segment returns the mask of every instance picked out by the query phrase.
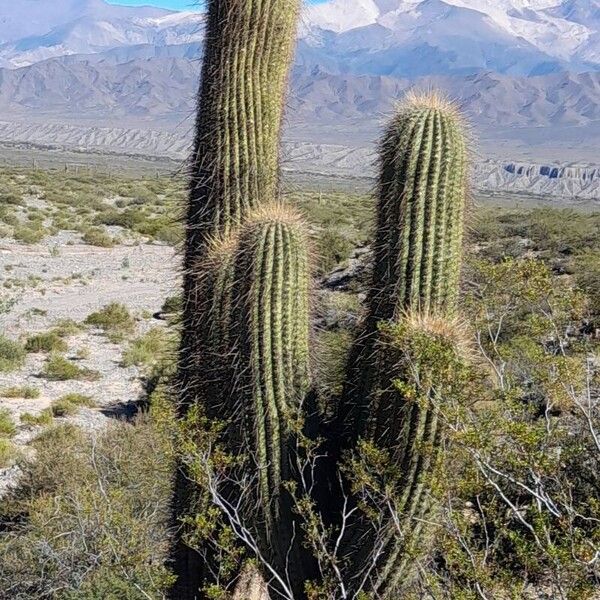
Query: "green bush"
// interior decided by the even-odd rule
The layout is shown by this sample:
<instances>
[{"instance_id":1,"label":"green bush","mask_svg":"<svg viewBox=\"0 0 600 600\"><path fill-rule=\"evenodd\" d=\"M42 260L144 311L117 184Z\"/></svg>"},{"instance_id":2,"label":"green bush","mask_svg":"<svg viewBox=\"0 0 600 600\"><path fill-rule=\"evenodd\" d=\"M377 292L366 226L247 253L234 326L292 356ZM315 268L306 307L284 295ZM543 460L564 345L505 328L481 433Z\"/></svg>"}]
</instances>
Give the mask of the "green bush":
<instances>
[{"instance_id":1,"label":"green bush","mask_svg":"<svg viewBox=\"0 0 600 600\"><path fill-rule=\"evenodd\" d=\"M67 402L61 401L60 399L53 402L50 408L53 417L61 417L72 416L78 412L78 407L74 404Z\"/></svg>"},{"instance_id":2,"label":"green bush","mask_svg":"<svg viewBox=\"0 0 600 600\"><path fill-rule=\"evenodd\" d=\"M40 389L30 386L13 386L15 387L10 387L0 390L0 396L6 398L14 398L35 399L40 397Z\"/></svg>"},{"instance_id":3,"label":"green bush","mask_svg":"<svg viewBox=\"0 0 600 600\"><path fill-rule=\"evenodd\" d=\"M18 450L13 443L9 440L4 438L0 438L0 468L7 468L13 465L19 456ZM0 591L0 598L2 598L2 591Z\"/></svg>"},{"instance_id":4,"label":"green bush","mask_svg":"<svg viewBox=\"0 0 600 600\"><path fill-rule=\"evenodd\" d=\"M167 297L163 303L161 308L161 312L166 314L170 320L177 319L182 312L183 308L183 297L179 294L177 295Z\"/></svg>"},{"instance_id":5,"label":"green bush","mask_svg":"<svg viewBox=\"0 0 600 600\"><path fill-rule=\"evenodd\" d=\"M64 338L69 337L78 333L82 330L82 326L71 319L62 319L57 321L53 329L53 330L59 337Z\"/></svg>"},{"instance_id":6,"label":"green bush","mask_svg":"<svg viewBox=\"0 0 600 600\"><path fill-rule=\"evenodd\" d=\"M350 257L352 252L355 248L354 242L336 231L328 230L323 232L319 238L318 247L318 270L321 275L330 271L337 265L346 261Z\"/></svg>"},{"instance_id":7,"label":"green bush","mask_svg":"<svg viewBox=\"0 0 600 600\"><path fill-rule=\"evenodd\" d=\"M10 226L15 227L19 226L20 221L19 220L17 216L13 213L4 213L0 218L1 221Z\"/></svg>"},{"instance_id":8,"label":"green bush","mask_svg":"<svg viewBox=\"0 0 600 600\"><path fill-rule=\"evenodd\" d=\"M82 237L83 242L89 245L106 248L110 248L114 247L115 243L114 238L107 233L104 229L96 228L90 228L85 231Z\"/></svg>"},{"instance_id":9,"label":"green bush","mask_svg":"<svg viewBox=\"0 0 600 600\"><path fill-rule=\"evenodd\" d=\"M164 361L165 357L169 351L174 349L173 338L164 328L157 327L149 331L132 342L129 347L123 354L123 366L129 367L134 365L139 366L151 367L159 363Z\"/></svg>"},{"instance_id":10,"label":"green bush","mask_svg":"<svg viewBox=\"0 0 600 600\"><path fill-rule=\"evenodd\" d=\"M0 205L4 206L9 205L22 206L24 203L23 199L22 194L18 192L15 188L7 186L2 186L0 189Z\"/></svg>"},{"instance_id":11,"label":"green bush","mask_svg":"<svg viewBox=\"0 0 600 600\"><path fill-rule=\"evenodd\" d=\"M79 408L84 407L90 408L95 406L96 404L92 397L77 393L71 393L63 396L52 403L50 410L53 417L62 417L75 414Z\"/></svg>"},{"instance_id":12,"label":"green bush","mask_svg":"<svg viewBox=\"0 0 600 600\"><path fill-rule=\"evenodd\" d=\"M99 311L92 313L84 320L86 324L102 329L109 337L113 341L119 341L132 334L135 330L136 324L127 307L119 303L111 303L103 308Z\"/></svg>"},{"instance_id":13,"label":"green bush","mask_svg":"<svg viewBox=\"0 0 600 600\"><path fill-rule=\"evenodd\" d=\"M100 376L98 372L89 369L81 368L61 355L51 355L46 364L42 373L45 378L51 381L83 380L92 381L97 380Z\"/></svg>"},{"instance_id":14,"label":"green bush","mask_svg":"<svg viewBox=\"0 0 600 600\"><path fill-rule=\"evenodd\" d=\"M13 371L21 367L24 362L26 355L26 351L22 345L0 334L0 372L8 372Z\"/></svg>"},{"instance_id":15,"label":"green bush","mask_svg":"<svg viewBox=\"0 0 600 600\"><path fill-rule=\"evenodd\" d=\"M171 484L173 466L163 439L149 422L140 419L135 425L115 423L92 438L73 426L63 425L46 429L33 443L35 455L20 462L22 471L19 487L11 492L0 507L0 520L11 524L0 534L0 600L27 600L33 598L47 598L105 600L164 598L173 579L165 566L170 545L169 530L169 510L172 493Z\"/></svg>"},{"instance_id":16,"label":"green bush","mask_svg":"<svg viewBox=\"0 0 600 600\"><path fill-rule=\"evenodd\" d=\"M20 416L20 420L22 424L26 425L35 426L40 426L44 427L52 424L53 420L53 413L51 408L44 410L38 414L34 415L30 413L25 413Z\"/></svg>"},{"instance_id":17,"label":"green bush","mask_svg":"<svg viewBox=\"0 0 600 600\"><path fill-rule=\"evenodd\" d=\"M66 352L68 349L68 345L56 331L50 331L30 336L25 343L25 350L30 353L49 352Z\"/></svg>"},{"instance_id":18,"label":"green bush","mask_svg":"<svg viewBox=\"0 0 600 600\"><path fill-rule=\"evenodd\" d=\"M0 437L9 438L13 437L16 433L16 427L10 412L8 409L0 409Z\"/></svg>"},{"instance_id":19,"label":"green bush","mask_svg":"<svg viewBox=\"0 0 600 600\"><path fill-rule=\"evenodd\" d=\"M175 245L181 242L183 238L183 231L181 225L164 219L153 219L149 220L146 220L135 227L135 231L139 233L155 240L164 242L170 245Z\"/></svg>"},{"instance_id":20,"label":"green bush","mask_svg":"<svg viewBox=\"0 0 600 600\"><path fill-rule=\"evenodd\" d=\"M13 237L18 241L20 241L26 244L34 244L38 243L44 239L45 235L45 231L41 228L35 227L17 226L14 228Z\"/></svg>"}]
</instances>

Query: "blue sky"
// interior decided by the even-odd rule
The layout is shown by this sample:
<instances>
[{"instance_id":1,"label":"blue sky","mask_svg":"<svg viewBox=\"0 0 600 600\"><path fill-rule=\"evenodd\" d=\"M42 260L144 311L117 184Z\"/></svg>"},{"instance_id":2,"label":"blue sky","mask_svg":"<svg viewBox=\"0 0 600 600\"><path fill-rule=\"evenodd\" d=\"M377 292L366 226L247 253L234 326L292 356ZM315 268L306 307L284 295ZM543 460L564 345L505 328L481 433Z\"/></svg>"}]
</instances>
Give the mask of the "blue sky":
<instances>
[{"instance_id":1,"label":"blue sky","mask_svg":"<svg viewBox=\"0 0 600 600\"><path fill-rule=\"evenodd\" d=\"M116 4L134 6L149 5L172 9L189 10L197 10L200 2L196 0L107 0L112 4ZM308 0L313 3L320 3L327 0Z\"/></svg>"}]
</instances>

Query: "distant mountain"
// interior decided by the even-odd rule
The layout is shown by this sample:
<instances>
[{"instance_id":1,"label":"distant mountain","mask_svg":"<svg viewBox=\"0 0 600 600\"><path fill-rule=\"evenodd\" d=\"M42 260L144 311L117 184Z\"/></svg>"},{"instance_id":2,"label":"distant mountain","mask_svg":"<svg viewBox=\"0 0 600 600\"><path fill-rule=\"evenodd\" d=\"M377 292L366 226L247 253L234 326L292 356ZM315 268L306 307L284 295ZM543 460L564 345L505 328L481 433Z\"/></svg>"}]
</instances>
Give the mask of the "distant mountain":
<instances>
[{"instance_id":1,"label":"distant mountain","mask_svg":"<svg viewBox=\"0 0 600 600\"><path fill-rule=\"evenodd\" d=\"M102 0L0 0L0 66L11 67L26 66L53 57L77 54L92 54L111 49L126 48L143 44L151 44L157 47L162 47L200 40L202 36L202 26L203 16L197 13L183 13L148 7L127 7L108 4Z\"/></svg>"},{"instance_id":2,"label":"distant mountain","mask_svg":"<svg viewBox=\"0 0 600 600\"><path fill-rule=\"evenodd\" d=\"M311 124L326 123L338 126L341 134L351 121L376 123L393 108L394 103L411 87L426 88L434 86L445 91L459 102L471 120L479 126L532 127L584 126L600 119L600 72L576 74L561 73L529 78L509 76L490 72L466 76L429 76L416 80L376 75L341 75L319 70L297 67L293 73L289 104L289 120ZM198 61L184 57L197 51L197 47L184 45L170 47L159 52L151 44L134 47L139 58L119 62L116 49L84 60L79 57L67 57L49 60L16 70L0 69L0 114L17 118L49 116L56 120L67 117L69 121L96 119L99 124L156 121L176 123L193 113L199 72Z\"/></svg>"},{"instance_id":3,"label":"distant mountain","mask_svg":"<svg viewBox=\"0 0 600 600\"><path fill-rule=\"evenodd\" d=\"M456 99L476 128L485 156L513 161L532 160L596 163L600 118L600 0L329 0L323 4L306 6L302 16L287 119L287 139L297 145L294 159L314 169L325 146L337 170L347 159L350 172L361 163L354 151L370 148L382 121L409 88L438 87ZM184 154L190 136L183 135L193 124L202 49L204 16L200 13L117 6L101 0L0 0L0 142L47 144L55 137L59 145L146 153L151 155Z\"/></svg>"},{"instance_id":4,"label":"distant mountain","mask_svg":"<svg viewBox=\"0 0 600 600\"><path fill-rule=\"evenodd\" d=\"M563 70L593 70L600 66L600 41L598 37L598 0L507 0L331 0L325 4L312 7L308 12L302 34L303 44L312 48L311 57L315 57L315 48L326 58L326 67L341 73L347 72L404 76L450 73L465 74L488 70L517 75L536 75Z\"/></svg>"},{"instance_id":5,"label":"distant mountain","mask_svg":"<svg viewBox=\"0 0 600 600\"><path fill-rule=\"evenodd\" d=\"M361 74L412 77L435 74L470 74L487 71L518 75L537 75L566 70L581 72L600 69L599 0L509 0L330 0L323 4L307 7L303 14L297 63L308 68L320 67L334 74ZM199 13L176 13L160 9L121 7L108 4L101 0L0 0L0 66L14 68L65 55L101 53L120 48L123 61L129 58L128 51L145 44L159 48L201 43L203 16Z\"/></svg>"}]
</instances>

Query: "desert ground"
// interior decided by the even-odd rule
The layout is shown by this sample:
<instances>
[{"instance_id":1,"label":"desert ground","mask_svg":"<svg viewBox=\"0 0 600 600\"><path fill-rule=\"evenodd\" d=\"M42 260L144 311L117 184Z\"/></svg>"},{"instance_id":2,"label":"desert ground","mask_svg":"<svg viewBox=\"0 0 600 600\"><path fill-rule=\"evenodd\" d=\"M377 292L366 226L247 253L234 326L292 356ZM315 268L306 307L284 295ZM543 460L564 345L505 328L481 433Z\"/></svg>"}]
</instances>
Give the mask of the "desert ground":
<instances>
[{"instance_id":1,"label":"desert ground","mask_svg":"<svg viewBox=\"0 0 600 600\"><path fill-rule=\"evenodd\" d=\"M69 163L66 171L58 165L74 157L39 152L34 169L22 165L23 152L13 157L20 166L3 168L0 174L4 201L0 208L0 327L3 337L28 349L0 374L0 410L17 427L10 440L16 452L8 453L0 467L0 491L17 479L16 457L51 419L75 422L86 427L98 427L111 418L126 418L144 396L144 387L164 341L161 336L168 337L164 304L178 293L180 264L177 246L181 234L177 218L184 200L185 175L180 164L175 175L167 173L169 165L161 167L132 158L117 164L91 156L79 163ZM297 176L285 180L290 198L334 233L320 257L322 275L335 295L364 265L371 204L368 181ZM479 195L475 204L518 209L561 204L540 197L517 194ZM123 310L122 323L91 323L90 316L116 306ZM48 373L48 364L59 356L74 367L73 373ZM593 214L594 204L588 200L574 205L584 212ZM63 401L80 397L81 406L62 408ZM322 320L327 327L333 317L326 310ZM336 298L333 321L339 316L340 302ZM35 336L49 337L36 349Z\"/></svg>"}]
</instances>

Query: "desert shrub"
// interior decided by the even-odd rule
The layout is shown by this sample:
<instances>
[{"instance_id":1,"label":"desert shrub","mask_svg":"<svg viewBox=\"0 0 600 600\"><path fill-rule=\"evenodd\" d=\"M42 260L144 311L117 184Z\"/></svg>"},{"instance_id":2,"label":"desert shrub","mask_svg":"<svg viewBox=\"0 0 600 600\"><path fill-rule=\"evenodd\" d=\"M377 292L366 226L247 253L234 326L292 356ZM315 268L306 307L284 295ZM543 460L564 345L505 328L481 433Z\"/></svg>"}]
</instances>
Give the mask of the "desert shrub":
<instances>
[{"instance_id":1,"label":"desert shrub","mask_svg":"<svg viewBox=\"0 0 600 600\"><path fill-rule=\"evenodd\" d=\"M82 368L60 355L55 354L50 356L41 375L51 381L84 380L93 381L99 378L99 373L90 369Z\"/></svg>"},{"instance_id":2,"label":"desert shrub","mask_svg":"<svg viewBox=\"0 0 600 600\"><path fill-rule=\"evenodd\" d=\"M0 533L0 598L15 600L38 598L138 599L163 598L172 580L164 564L169 547L168 517L171 494L172 465L163 440L149 420L140 420L134 425L117 423L92 437L71 426L59 426L48 429L33 443L36 450L35 458L20 461L23 473L18 487L2 506L3 518L21 515Z\"/></svg>"},{"instance_id":3,"label":"desert shrub","mask_svg":"<svg viewBox=\"0 0 600 600\"><path fill-rule=\"evenodd\" d=\"M106 248L111 248L115 246L115 241L113 237L108 234L105 230L98 228L88 228L84 233L82 237L83 242L89 245Z\"/></svg>"},{"instance_id":4,"label":"desert shrub","mask_svg":"<svg viewBox=\"0 0 600 600\"><path fill-rule=\"evenodd\" d=\"M596 317L596 321L600 326L600 248L592 250L579 254L573 259L576 282L587 295L590 299L592 312Z\"/></svg>"},{"instance_id":5,"label":"desert shrub","mask_svg":"<svg viewBox=\"0 0 600 600\"><path fill-rule=\"evenodd\" d=\"M4 222L6 225L14 227L18 226L20 222L16 214L12 213L6 213L0 216L0 220Z\"/></svg>"},{"instance_id":6,"label":"desert shrub","mask_svg":"<svg viewBox=\"0 0 600 600\"><path fill-rule=\"evenodd\" d=\"M326 230L319 236L318 251L318 271L322 274L329 272L337 265L344 262L348 259L355 248L353 241L342 234L335 231Z\"/></svg>"},{"instance_id":7,"label":"desert shrub","mask_svg":"<svg viewBox=\"0 0 600 600\"><path fill-rule=\"evenodd\" d=\"M82 330L82 326L71 319L61 319L55 323L55 325L52 331L56 333L59 337L64 338L69 337L78 333Z\"/></svg>"},{"instance_id":8,"label":"desert shrub","mask_svg":"<svg viewBox=\"0 0 600 600\"><path fill-rule=\"evenodd\" d=\"M470 283L462 303L475 339L474 356L488 383L459 410L444 415L452 425L452 462L443 484L444 502L438 518L437 548L410 600L432 593L436 598L536 598L542 588L549 597L592 598L600 576L593 554L597 550L600 531L596 517L598 512L600 453L596 442L600 425L600 411L585 400L599 386L598 373L588 359L598 351L598 342L580 332L579 326L588 310L586 298L566 280L557 278L541 260L508 260L496 263L481 261L469 275Z\"/></svg>"},{"instance_id":9,"label":"desert shrub","mask_svg":"<svg viewBox=\"0 0 600 600\"><path fill-rule=\"evenodd\" d=\"M15 387L10 387L0 390L0 396L6 398L15 398L34 399L39 398L41 393L39 389L31 386L13 386Z\"/></svg>"},{"instance_id":10,"label":"desert shrub","mask_svg":"<svg viewBox=\"0 0 600 600\"><path fill-rule=\"evenodd\" d=\"M8 409L0 409L0 437L9 438L14 436L16 432L16 427L10 412Z\"/></svg>"},{"instance_id":11,"label":"desert shrub","mask_svg":"<svg viewBox=\"0 0 600 600\"><path fill-rule=\"evenodd\" d=\"M135 365L140 366L151 367L165 360L166 354L174 349L173 338L166 329L157 327L150 330L146 333L133 341L123 354L123 365L127 367Z\"/></svg>"},{"instance_id":12,"label":"desert shrub","mask_svg":"<svg viewBox=\"0 0 600 600\"><path fill-rule=\"evenodd\" d=\"M170 245L175 245L181 242L183 235L183 231L181 225L164 218L158 219L150 219L142 222L134 228L136 232L149 237L155 240L164 242Z\"/></svg>"},{"instance_id":13,"label":"desert shrub","mask_svg":"<svg viewBox=\"0 0 600 600\"><path fill-rule=\"evenodd\" d=\"M122 212L116 209L110 209L97 215L94 220L96 224L110 226L119 226L125 229L134 230L138 225L144 221L145 217L144 213L136 209L126 209Z\"/></svg>"},{"instance_id":14,"label":"desert shrub","mask_svg":"<svg viewBox=\"0 0 600 600\"><path fill-rule=\"evenodd\" d=\"M179 293L178 295L170 296L166 298L161 307L161 311L170 317L178 315L181 313L183 306L183 301L182 297Z\"/></svg>"},{"instance_id":15,"label":"desert shrub","mask_svg":"<svg viewBox=\"0 0 600 600\"><path fill-rule=\"evenodd\" d=\"M9 372L18 369L24 362L26 355L24 347L20 344L0 334L0 372Z\"/></svg>"},{"instance_id":16,"label":"desert shrub","mask_svg":"<svg viewBox=\"0 0 600 600\"><path fill-rule=\"evenodd\" d=\"M103 330L109 337L112 341L120 341L125 337L132 334L135 330L135 321L125 305L117 303L111 303L100 310L91 314L85 319L85 323L96 327Z\"/></svg>"},{"instance_id":17,"label":"desert shrub","mask_svg":"<svg viewBox=\"0 0 600 600\"><path fill-rule=\"evenodd\" d=\"M72 393L63 396L52 403L50 410L53 417L63 417L72 415L77 413L78 409L82 407L91 407L95 406L95 401L91 397L76 393Z\"/></svg>"},{"instance_id":18,"label":"desert shrub","mask_svg":"<svg viewBox=\"0 0 600 600\"><path fill-rule=\"evenodd\" d=\"M45 427L51 425L53 421L53 416L52 409L46 409L35 415L30 413L24 413L20 416L20 420L21 424L25 425Z\"/></svg>"},{"instance_id":19,"label":"desert shrub","mask_svg":"<svg viewBox=\"0 0 600 600\"><path fill-rule=\"evenodd\" d=\"M43 240L46 235L46 233L43 228L34 226L22 226L20 225L15 227L13 232L13 236L16 240L24 243L25 244L34 244L38 243Z\"/></svg>"},{"instance_id":20,"label":"desert shrub","mask_svg":"<svg viewBox=\"0 0 600 600\"><path fill-rule=\"evenodd\" d=\"M354 338L349 331L343 329L335 331L326 331L320 332L317 338L317 343L319 351L319 371L318 383L322 398L333 397L339 397L342 391L345 379L347 355Z\"/></svg>"},{"instance_id":21,"label":"desert shrub","mask_svg":"<svg viewBox=\"0 0 600 600\"><path fill-rule=\"evenodd\" d=\"M6 206L8 205L17 206L21 206L24 204L23 195L16 186L9 184L2 184L0 187L0 205Z\"/></svg>"},{"instance_id":22,"label":"desert shrub","mask_svg":"<svg viewBox=\"0 0 600 600\"><path fill-rule=\"evenodd\" d=\"M66 352L68 349L68 345L59 333L55 331L49 331L28 337L25 344L25 350L30 353L49 352Z\"/></svg>"},{"instance_id":23,"label":"desert shrub","mask_svg":"<svg viewBox=\"0 0 600 600\"><path fill-rule=\"evenodd\" d=\"M4 469L13 465L19 457L19 453L15 445L9 440L5 438L0 438L0 468Z\"/></svg>"}]
</instances>

